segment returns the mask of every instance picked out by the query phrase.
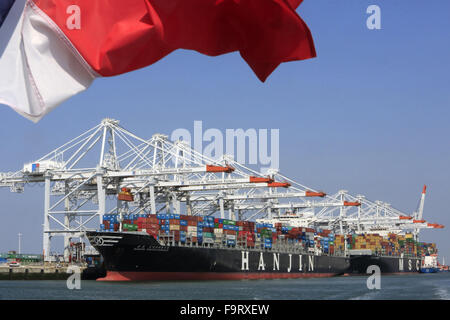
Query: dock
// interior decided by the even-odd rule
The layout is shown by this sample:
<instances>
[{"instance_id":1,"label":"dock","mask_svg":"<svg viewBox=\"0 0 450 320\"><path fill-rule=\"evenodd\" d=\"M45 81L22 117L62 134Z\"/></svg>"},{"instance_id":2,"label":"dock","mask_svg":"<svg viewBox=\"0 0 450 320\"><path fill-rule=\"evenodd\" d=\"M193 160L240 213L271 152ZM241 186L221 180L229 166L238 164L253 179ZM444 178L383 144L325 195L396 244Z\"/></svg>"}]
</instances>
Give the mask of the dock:
<instances>
[{"instance_id":1,"label":"dock","mask_svg":"<svg viewBox=\"0 0 450 320\"><path fill-rule=\"evenodd\" d=\"M0 266L0 280L67 280L72 273L66 265L61 267L50 265L34 265L15 267L6 266ZM81 279L86 280L93 280L105 276L105 272L102 268L84 267L80 267L81 275Z\"/></svg>"}]
</instances>

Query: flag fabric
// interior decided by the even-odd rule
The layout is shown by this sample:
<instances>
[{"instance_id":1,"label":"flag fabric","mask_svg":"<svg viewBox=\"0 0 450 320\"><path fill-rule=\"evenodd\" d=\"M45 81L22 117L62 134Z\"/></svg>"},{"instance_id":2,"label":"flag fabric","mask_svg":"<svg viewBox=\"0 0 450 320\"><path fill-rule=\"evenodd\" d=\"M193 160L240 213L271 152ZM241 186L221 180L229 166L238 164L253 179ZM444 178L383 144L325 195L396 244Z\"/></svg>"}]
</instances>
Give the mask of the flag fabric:
<instances>
[{"instance_id":1,"label":"flag fabric","mask_svg":"<svg viewBox=\"0 0 450 320\"><path fill-rule=\"evenodd\" d=\"M310 30L295 10L303 0L85 0L1 0L0 13L0 103L8 105L27 118L37 121L54 108L70 97L88 88L95 78L113 76L128 72L151 65L177 49L193 50L212 57L237 50L262 82L283 62L312 58L316 55Z\"/></svg>"}]
</instances>

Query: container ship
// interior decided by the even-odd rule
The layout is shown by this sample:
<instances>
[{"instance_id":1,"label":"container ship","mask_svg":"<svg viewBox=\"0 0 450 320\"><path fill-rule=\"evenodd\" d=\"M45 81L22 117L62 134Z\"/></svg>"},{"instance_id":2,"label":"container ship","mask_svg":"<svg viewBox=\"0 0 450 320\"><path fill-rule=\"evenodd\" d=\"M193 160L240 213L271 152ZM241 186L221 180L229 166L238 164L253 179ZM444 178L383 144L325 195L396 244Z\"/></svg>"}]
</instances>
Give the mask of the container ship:
<instances>
[{"instance_id":1,"label":"container ship","mask_svg":"<svg viewBox=\"0 0 450 320\"><path fill-rule=\"evenodd\" d=\"M117 215L106 215L99 231L86 232L89 241L103 256L107 273L106 277L98 279L108 281L175 280L207 280L324 277L342 275L350 271L350 258L334 250L334 235L326 231L317 233L313 228L303 228L285 227L280 224L273 225L247 221L236 221L216 218L209 216L189 216L173 214L160 214L151 216L124 217L123 230L119 231L120 225Z\"/></svg>"},{"instance_id":2,"label":"container ship","mask_svg":"<svg viewBox=\"0 0 450 320\"><path fill-rule=\"evenodd\" d=\"M351 274L361 274L366 273L367 268L371 265L377 265L380 269L381 273L390 274L396 274L415 273L420 272L423 264L424 256L430 254L435 254L437 251L435 244L431 243L418 242L414 240L413 234L409 233L403 235L399 235L394 233L389 233L386 237L376 234L354 235L348 237L351 258Z\"/></svg>"},{"instance_id":3,"label":"container ship","mask_svg":"<svg viewBox=\"0 0 450 320\"><path fill-rule=\"evenodd\" d=\"M107 273L100 281L191 280L260 279L318 277L365 274L369 265L378 265L382 273L404 273L419 272L422 263L421 250L427 250L434 247L427 244L418 245L409 235L401 236L391 234L386 238L376 234L364 235L340 235L328 230L289 226L285 223L263 223L222 219L209 216L195 216L172 214L142 215L124 215L121 223L119 214L105 215L99 231L87 231L86 235L90 242L102 255Z\"/></svg>"}]
</instances>

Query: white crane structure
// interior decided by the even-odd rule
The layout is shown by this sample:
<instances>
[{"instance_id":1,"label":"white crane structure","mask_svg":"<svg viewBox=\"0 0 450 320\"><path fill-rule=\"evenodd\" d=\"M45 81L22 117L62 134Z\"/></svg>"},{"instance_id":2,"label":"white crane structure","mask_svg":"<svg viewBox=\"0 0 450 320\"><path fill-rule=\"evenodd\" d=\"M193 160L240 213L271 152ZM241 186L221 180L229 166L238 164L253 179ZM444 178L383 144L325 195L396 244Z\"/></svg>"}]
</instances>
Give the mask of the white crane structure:
<instances>
[{"instance_id":1,"label":"white crane structure","mask_svg":"<svg viewBox=\"0 0 450 320\"><path fill-rule=\"evenodd\" d=\"M24 165L22 170L12 173L0 173L0 187L9 187L12 192L22 192L27 184L44 183L43 248L45 261L49 258L52 238L58 236L64 237L64 255L68 257L71 238L84 238L84 231L97 229L105 214L118 214L122 222L124 214L155 214L163 212L191 215L214 215L221 218L264 221L288 221L293 225L332 228L336 233L357 232L373 232L377 230L402 232L413 229L417 237L422 228L442 228L439 224L429 224L422 220L424 194L418 211L409 216L383 202L367 200L364 196L353 196L342 190L331 196L302 185L273 170L264 175L237 162L230 156L223 156L220 160L209 159L182 141L171 142L165 134L155 134L149 139L141 138L119 125L119 121L105 118L101 123L39 159ZM118 200L118 195L123 187L131 189L134 201L128 202Z\"/></svg>"}]
</instances>

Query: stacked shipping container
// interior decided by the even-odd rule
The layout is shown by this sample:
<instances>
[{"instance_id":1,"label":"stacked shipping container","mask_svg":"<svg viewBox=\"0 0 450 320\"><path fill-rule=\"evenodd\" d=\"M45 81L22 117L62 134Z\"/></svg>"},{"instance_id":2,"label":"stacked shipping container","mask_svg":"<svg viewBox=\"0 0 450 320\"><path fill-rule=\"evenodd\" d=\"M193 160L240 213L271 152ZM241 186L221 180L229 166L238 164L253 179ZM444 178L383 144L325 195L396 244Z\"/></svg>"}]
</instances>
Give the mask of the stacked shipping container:
<instances>
[{"instance_id":1,"label":"stacked shipping container","mask_svg":"<svg viewBox=\"0 0 450 320\"><path fill-rule=\"evenodd\" d=\"M422 256L426 254L430 254L437 253L435 244L431 243L420 243L415 241L412 234L399 235L390 232L387 237L383 237L377 234L359 234L347 235L347 245L348 249L369 249L376 254L393 256L397 256L403 254L409 256ZM345 247L345 238L340 235L337 238L339 242L338 248L340 249Z\"/></svg>"},{"instance_id":2,"label":"stacked shipping container","mask_svg":"<svg viewBox=\"0 0 450 320\"><path fill-rule=\"evenodd\" d=\"M280 223L274 224L258 223L247 221L238 221L216 218L209 216L192 216L172 214L158 214L156 215L123 215L123 231L143 231L157 239L166 240L171 240L182 243L219 244L230 246L244 246L252 248L272 248L274 244L281 243L297 244L305 248L313 248L318 245L326 252L334 253L333 235L329 235L329 231L324 231L318 235L327 235L318 239L314 229L308 228L296 228L285 226ZM118 215L111 214L104 216L103 222L100 226L100 230L113 232L119 230L119 220Z\"/></svg>"}]
</instances>

